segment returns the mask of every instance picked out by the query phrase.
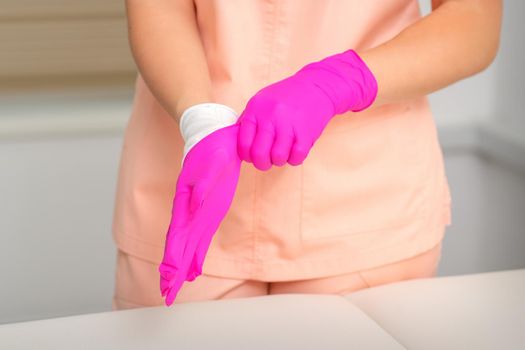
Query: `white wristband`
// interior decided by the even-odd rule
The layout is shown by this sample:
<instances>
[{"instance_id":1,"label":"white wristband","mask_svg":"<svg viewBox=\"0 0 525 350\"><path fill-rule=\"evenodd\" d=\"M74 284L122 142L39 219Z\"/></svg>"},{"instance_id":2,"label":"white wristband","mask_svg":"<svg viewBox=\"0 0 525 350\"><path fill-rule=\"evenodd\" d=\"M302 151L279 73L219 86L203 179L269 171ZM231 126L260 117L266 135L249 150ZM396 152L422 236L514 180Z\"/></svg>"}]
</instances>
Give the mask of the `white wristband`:
<instances>
[{"instance_id":1,"label":"white wristband","mask_svg":"<svg viewBox=\"0 0 525 350\"><path fill-rule=\"evenodd\" d=\"M213 103L200 103L192 106L186 109L181 115L179 125L181 133L185 143L184 147L183 160L192 147L208 135L217 130L224 127L235 124L238 117L235 111L231 108L225 105Z\"/></svg>"}]
</instances>

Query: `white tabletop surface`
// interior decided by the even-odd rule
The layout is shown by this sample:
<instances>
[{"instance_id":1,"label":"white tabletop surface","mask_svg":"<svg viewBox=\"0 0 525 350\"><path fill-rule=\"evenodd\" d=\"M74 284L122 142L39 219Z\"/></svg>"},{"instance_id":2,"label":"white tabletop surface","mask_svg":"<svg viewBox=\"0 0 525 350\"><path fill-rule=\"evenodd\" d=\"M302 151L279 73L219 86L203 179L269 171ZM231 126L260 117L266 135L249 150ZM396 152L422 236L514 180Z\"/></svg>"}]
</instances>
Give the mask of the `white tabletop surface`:
<instances>
[{"instance_id":1,"label":"white tabletop surface","mask_svg":"<svg viewBox=\"0 0 525 350\"><path fill-rule=\"evenodd\" d=\"M82 349L238 349L373 349L405 349L400 344L364 313L343 297L330 295L287 294L261 297L181 304L175 304L170 307L154 307L84 315L10 324L0 326L0 349L37 349L41 350Z\"/></svg>"}]
</instances>

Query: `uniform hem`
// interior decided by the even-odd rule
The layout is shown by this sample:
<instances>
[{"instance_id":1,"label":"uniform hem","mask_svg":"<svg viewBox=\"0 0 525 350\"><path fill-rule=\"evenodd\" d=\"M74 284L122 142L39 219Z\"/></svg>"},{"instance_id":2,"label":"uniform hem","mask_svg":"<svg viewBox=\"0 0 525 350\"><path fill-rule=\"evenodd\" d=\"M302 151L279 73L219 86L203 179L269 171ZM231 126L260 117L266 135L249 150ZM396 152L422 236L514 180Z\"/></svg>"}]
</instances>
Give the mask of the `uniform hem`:
<instances>
[{"instance_id":1,"label":"uniform hem","mask_svg":"<svg viewBox=\"0 0 525 350\"><path fill-rule=\"evenodd\" d=\"M442 225L435 226L431 232L415 236L422 239L405 240L400 244L379 248L372 251L367 251L363 253L366 258L352 254L334 258L300 261L270 262L266 261L256 264L248 258L239 258L224 256L207 255L203 269L203 274L219 277L228 278L264 281L269 282L288 281L319 278L361 271L401 261L418 255L433 248L443 240L449 221L445 221ZM160 263L163 252L163 247L146 243L132 236L114 232L113 234L114 240L119 249L134 256L153 263Z\"/></svg>"},{"instance_id":2,"label":"uniform hem","mask_svg":"<svg viewBox=\"0 0 525 350\"><path fill-rule=\"evenodd\" d=\"M446 233L446 228L452 224L450 202L445 202L440 213L434 213L429 216L418 219L419 223L414 223L416 227L411 234L390 244L379 245L375 248L349 253L326 259L275 261L262 260L254 261L249 258L240 258L208 254L203 269L204 274L220 277L255 280L270 282L288 281L329 277L342 274L354 273L409 259L434 248L441 243ZM425 225L429 230L424 229Z\"/></svg>"},{"instance_id":3,"label":"uniform hem","mask_svg":"<svg viewBox=\"0 0 525 350\"><path fill-rule=\"evenodd\" d=\"M350 254L337 258L300 261L272 262L265 261L254 266L253 260L247 259L208 255L203 268L203 274L219 277L254 280L269 282L289 281L319 278L351 273L370 269L412 258L429 250L441 243L444 237L447 225L442 225L433 229L431 234L423 234L420 240L409 242L405 241L401 244L385 247L381 247L373 251L365 251L366 259Z\"/></svg>"},{"instance_id":4,"label":"uniform hem","mask_svg":"<svg viewBox=\"0 0 525 350\"><path fill-rule=\"evenodd\" d=\"M164 247L155 245L151 243L138 239L136 237L114 230L112 236L113 236L113 240L117 247L124 252L133 256L144 260L152 263L156 263L160 264L163 256Z\"/></svg>"}]
</instances>

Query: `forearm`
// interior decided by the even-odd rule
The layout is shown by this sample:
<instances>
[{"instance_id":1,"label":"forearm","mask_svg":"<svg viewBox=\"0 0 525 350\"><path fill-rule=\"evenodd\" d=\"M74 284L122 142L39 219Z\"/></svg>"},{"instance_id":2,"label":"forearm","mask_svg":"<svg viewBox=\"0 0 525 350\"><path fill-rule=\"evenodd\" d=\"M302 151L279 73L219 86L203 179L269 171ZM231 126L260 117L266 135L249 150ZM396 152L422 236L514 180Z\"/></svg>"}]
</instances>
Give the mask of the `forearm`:
<instances>
[{"instance_id":1,"label":"forearm","mask_svg":"<svg viewBox=\"0 0 525 350\"><path fill-rule=\"evenodd\" d=\"M186 108L197 103L208 102L212 101L210 78L203 48L198 33L193 2L188 0L183 1L159 0L150 1L140 0L126 0L128 23L129 40L134 59L143 78L154 95L170 115L178 122L179 117Z\"/></svg>"},{"instance_id":2,"label":"forearm","mask_svg":"<svg viewBox=\"0 0 525 350\"><path fill-rule=\"evenodd\" d=\"M434 0L432 13L407 28L394 38L377 47L359 53L374 74L378 83L378 93L374 106L398 101L428 94L464 78L484 70L492 62L498 49L502 7L501 0Z\"/></svg>"}]
</instances>

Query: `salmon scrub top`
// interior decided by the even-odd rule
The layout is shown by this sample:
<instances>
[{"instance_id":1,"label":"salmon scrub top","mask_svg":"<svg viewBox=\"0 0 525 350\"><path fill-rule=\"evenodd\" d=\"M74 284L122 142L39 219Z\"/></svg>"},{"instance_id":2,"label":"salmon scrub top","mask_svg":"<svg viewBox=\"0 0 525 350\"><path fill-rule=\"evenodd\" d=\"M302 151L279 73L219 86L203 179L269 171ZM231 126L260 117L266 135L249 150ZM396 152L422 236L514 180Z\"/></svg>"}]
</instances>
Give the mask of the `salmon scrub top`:
<instances>
[{"instance_id":1,"label":"salmon scrub top","mask_svg":"<svg viewBox=\"0 0 525 350\"><path fill-rule=\"evenodd\" d=\"M432 248L442 240L446 226L451 223L449 190L435 124L427 100L423 97L373 108L357 113L349 112L333 118L301 166L274 167L266 172L259 171L250 163L243 163L238 187L230 210L213 238L203 268L203 274L233 278L278 281L324 277L367 269L409 258ZM392 38L421 17L417 0L227 0L195 0L197 21L209 68L215 102L230 106L240 114L248 100L260 89L292 74L306 64L352 48L358 51L376 46ZM120 249L148 261L160 263L170 219L176 180L180 171L183 143L177 123L160 105L139 75L137 81L133 109L126 131L121 157L113 225L113 238ZM174 41L181 33L172 33Z\"/></svg>"}]
</instances>

